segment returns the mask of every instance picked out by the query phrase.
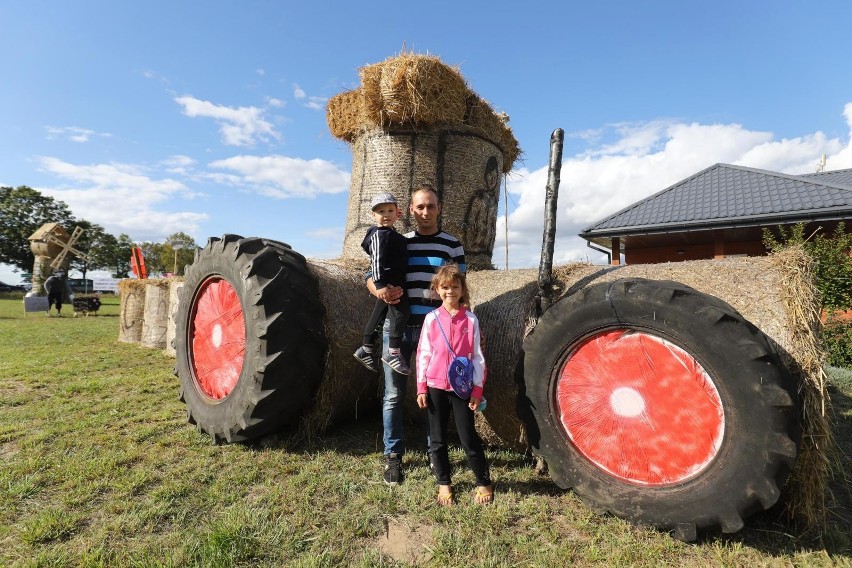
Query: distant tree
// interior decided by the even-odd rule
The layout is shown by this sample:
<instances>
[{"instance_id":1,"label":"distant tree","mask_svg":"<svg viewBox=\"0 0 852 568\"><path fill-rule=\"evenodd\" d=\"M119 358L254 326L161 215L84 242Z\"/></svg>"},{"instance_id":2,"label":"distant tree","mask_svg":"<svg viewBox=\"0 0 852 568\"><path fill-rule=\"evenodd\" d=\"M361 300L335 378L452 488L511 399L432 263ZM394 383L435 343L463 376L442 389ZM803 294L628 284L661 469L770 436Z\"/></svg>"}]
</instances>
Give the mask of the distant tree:
<instances>
[{"instance_id":1,"label":"distant tree","mask_svg":"<svg viewBox=\"0 0 852 568\"><path fill-rule=\"evenodd\" d=\"M137 244L142 250L148 275L171 273L177 268L177 275L183 275L185 266L193 263L195 252L198 247L193 238L182 232L171 234L163 243L147 241Z\"/></svg>"},{"instance_id":2,"label":"distant tree","mask_svg":"<svg viewBox=\"0 0 852 568\"><path fill-rule=\"evenodd\" d=\"M128 278L131 270L130 258L131 256L131 248L136 245L127 234L122 233L117 238L112 235L107 234L100 248L95 254L99 255L104 268L108 267L113 271L112 276L115 278Z\"/></svg>"},{"instance_id":3,"label":"distant tree","mask_svg":"<svg viewBox=\"0 0 852 568\"><path fill-rule=\"evenodd\" d=\"M147 272L149 276L151 275L165 272L165 268L161 260L164 245L162 243L150 241L145 241L136 244L142 251Z\"/></svg>"},{"instance_id":4,"label":"distant tree","mask_svg":"<svg viewBox=\"0 0 852 568\"><path fill-rule=\"evenodd\" d=\"M98 252L108 234L100 225L84 220L78 220L75 225L83 229L83 233L75 244L75 248L86 254L88 258L78 256L73 258L70 264L71 269L79 271L85 280L88 270L95 270L109 267L109 264L104 264Z\"/></svg>"},{"instance_id":5,"label":"distant tree","mask_svg":"<svg viewBox=\"0 0 852 568\"><path fill-rule=\"evenodd\" d=\"M190 236L182 232L171 234L166 240L161 251L161 259L164 265L165 272L176 272L177 275L183 275L186 266L193 263L195 252L198 247L194 239ZM169 259L173 262L169 265Z\"/></svg>"},{"instance_id":6,"label":"distant tree","mask_svg":"<svg viewBox=\"0 0 852 568\"><path fill-rule=\"evenodd\" d=\"M8 264L26 272L32 271L35 257L30 249L28 237L44 224L52 222L57 222L70 232L75 224L75 220L67 205L26 186L18 186L17 188L7 187L0 187L0 262Z\"/></svg>"}]
</instances>

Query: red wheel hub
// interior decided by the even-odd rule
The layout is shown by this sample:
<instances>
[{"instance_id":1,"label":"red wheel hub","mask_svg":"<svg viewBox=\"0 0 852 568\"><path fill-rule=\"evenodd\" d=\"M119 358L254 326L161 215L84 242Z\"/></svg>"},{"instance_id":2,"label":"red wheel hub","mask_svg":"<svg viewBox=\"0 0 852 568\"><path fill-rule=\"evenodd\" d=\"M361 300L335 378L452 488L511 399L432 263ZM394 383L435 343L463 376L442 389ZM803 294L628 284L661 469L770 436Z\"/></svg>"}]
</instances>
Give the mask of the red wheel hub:
<instances>
[{"instance_id":1,"label":"red wheel hub","mask_svg":"<svg viewBox=\"0 0 852 568\"><path fill-rule=\"evenodd\" d=\"M236 386L243 366L246 339L244 316L239 297L230 283L219 277L212 277L203 282L197 295L189 331L192 349L190 357L194 377L199 390L212 399L221 400L228 396Z\"/></svg>"},{"instance_id":2,"label":"red wheel hub","mask_svg":"<svg viewBox=\"0 0 852 568\"><path fill-rule=\"evenodd\" d=\"M620 329L600 333L585 340L571 353L562 368L556 390L556 403L561 422L571 441L580 453L601 469L625 481L646 485L666 485L686 480L703 470L719 451L724 431L724 414L720 396L708 374L690 354L665 339L639 331Z\"/></svg>"}]
</instances>

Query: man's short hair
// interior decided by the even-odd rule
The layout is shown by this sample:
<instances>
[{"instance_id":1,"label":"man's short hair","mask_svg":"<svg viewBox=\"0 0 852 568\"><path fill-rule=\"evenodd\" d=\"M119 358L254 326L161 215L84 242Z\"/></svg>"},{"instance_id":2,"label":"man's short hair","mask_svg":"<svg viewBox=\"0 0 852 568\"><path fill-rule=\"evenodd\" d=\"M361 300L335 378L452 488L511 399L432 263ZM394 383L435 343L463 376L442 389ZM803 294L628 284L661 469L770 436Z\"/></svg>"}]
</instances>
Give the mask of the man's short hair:
<instances>
[{"instance_id":1,"label":"man's short hair","mask_svg":"<svg viewBox=\"0 0 852 568\"><path fill-rule=\"evenodd\" d=\"M428 183L421 183L416 186L411 195L413 196L415 193L423 191L428 192L432 192L435 196L437 200L440 200L438 193L435 189L432 184Z\"/></svg>"}]
</instances>

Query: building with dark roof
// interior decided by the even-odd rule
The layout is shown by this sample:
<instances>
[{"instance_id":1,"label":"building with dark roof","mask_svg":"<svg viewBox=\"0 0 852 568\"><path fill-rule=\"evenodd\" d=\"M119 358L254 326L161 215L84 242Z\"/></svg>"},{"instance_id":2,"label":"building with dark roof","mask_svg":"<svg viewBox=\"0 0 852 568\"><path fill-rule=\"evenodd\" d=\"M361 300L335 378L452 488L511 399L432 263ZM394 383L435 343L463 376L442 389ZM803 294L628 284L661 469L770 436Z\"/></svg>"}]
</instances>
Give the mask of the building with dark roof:
<instances>
[{"instance_id":1,"label":"building with dark roof","mask_svg":"<svg viewBox=\"0 0 852 568\"><path fill-rule=\"evenodd\" d=\"M633 204L587 227L579 234L592 247L610 255L612 264L619 264L622 254L626 264L652 263L738 256L756 256L768 253L762 243L763 229L805 222L807 235L820 228L827 232L833 231L839 221L852 220L852 169L801 175L792 175L728 164L716 164L659 192Z\"/></svg>"}]
</instances>

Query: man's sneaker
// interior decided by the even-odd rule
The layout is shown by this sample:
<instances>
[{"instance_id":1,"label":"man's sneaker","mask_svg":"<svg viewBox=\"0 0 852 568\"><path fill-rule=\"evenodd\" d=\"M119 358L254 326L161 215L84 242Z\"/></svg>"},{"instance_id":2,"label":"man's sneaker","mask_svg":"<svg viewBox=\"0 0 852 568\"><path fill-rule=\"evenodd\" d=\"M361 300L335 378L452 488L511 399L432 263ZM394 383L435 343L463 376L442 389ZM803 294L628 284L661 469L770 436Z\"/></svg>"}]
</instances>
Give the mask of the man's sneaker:
<instances>
[{"instance_id":1,"label":"man's sneaker","mask_svg":"<svg viewBox=\"0 0 852 568\"><path fill-rule=\"evenodd\" d=\"M402 482L403 478L402 469L402 455L395 453L391 453L386 456L386 462L383 475L385 484L393 486Z\"/></svg>"},{"instance_id":2,"label":"man's sneaker","mask_svg":"<svg viewBox=\"0 0 852 568\"><path fill-rule=\"evenodd\" d=\"M387 357L382 359L385 363L398 373L405 375L410 375L410 369L407 363L403 357L399 354L395 355L390 355L390 353Z\"/></svg>"},{"instance_id":3,"label":"man's sneaker","mask_svg":"<svg viewBox=\"0 0 852 568\"><path fill-rule=\"evenodd\" d=\"M375 372L378 372L373 356L365 350L363 346L360 346L353 355L358 361L368 369Z\"/></svg>"}]
</instances>

